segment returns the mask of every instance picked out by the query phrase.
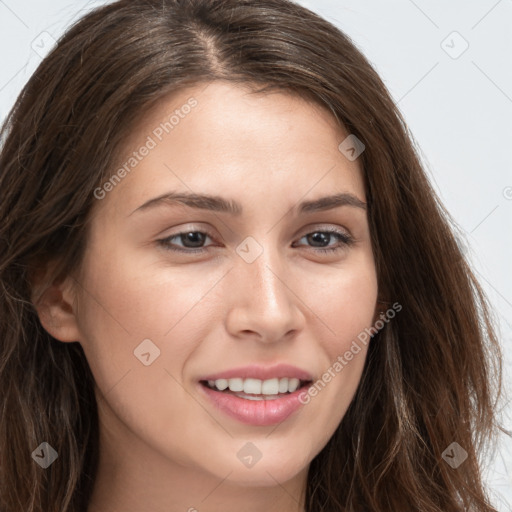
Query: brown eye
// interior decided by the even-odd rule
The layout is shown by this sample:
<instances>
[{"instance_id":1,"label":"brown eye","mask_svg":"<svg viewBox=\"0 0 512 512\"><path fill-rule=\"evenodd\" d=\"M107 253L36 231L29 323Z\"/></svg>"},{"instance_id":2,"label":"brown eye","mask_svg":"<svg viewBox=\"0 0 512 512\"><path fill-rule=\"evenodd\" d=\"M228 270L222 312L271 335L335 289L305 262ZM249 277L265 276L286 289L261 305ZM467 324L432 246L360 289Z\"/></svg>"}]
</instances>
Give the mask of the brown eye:
<instances>
[{"instance_id":1,"label":"brown eye","mask_svg":"<svg viewBox=\"0 0 512 512\"><path fill-rule=\"evenodd\" d=\"M346 233L333 229L331 230L319 230L311 232L303 236L300 240L306 239L309 244L312 244L312 248L318 251L326 253L329 252L335 252L345 248L353 243L353 238ZM333 238L338 240L338 244L333 246L329 246Z\"/></svg>"},{"instance_id":2,"label":"brown eye","mask_svg":"<svg viewBox=\"0 0 512 512\"><path fill-rule=\"evenodd\" d=\"M207 233L199 231L185 231L183 232L177 233L158 241L159 244L166 249L181 252L201 252L208 249L202 246L207 238L212 238ZM181 242L181 246L173 242L175 239Z\"/></svg>"}]
</instances>

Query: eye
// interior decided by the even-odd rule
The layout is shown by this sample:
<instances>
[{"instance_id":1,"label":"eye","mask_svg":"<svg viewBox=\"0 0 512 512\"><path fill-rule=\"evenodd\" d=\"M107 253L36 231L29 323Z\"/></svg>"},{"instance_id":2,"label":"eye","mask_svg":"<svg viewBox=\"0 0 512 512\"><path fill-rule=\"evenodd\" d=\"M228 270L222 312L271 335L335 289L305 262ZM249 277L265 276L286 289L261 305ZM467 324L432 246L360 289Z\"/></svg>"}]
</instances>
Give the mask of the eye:
<instances>
[{"instance_id":1,"label":"eye","mask_svg":"<svg viewBox=\"0 0 512 512\"><path fill-rule=\"evenodd\" d=\"M353 244L354 240L349 234L332 228L324 229L311 232L305 235L299 240L306 239L308 243L312 243L314 250L318 252L329 253L340 251ZM338 240L338 244L334 246L329 246L329 243L333 238Z\"/></svg>"},{"instance_id":2,"label":"eye","mask_svg":"<svg viewBox=\"0 0 512 512\"><path fill-rule=\"evenodd\" d=\"M205 248L201 247L206 238L212 238L209 234L205 232L190 230L192 231L185 231L174 234L166 238L157 241L161 246L168 250L189 253L195 253L204 252ZM180 248L171 242L176 239L178 240L183 244Z\"/></svg>"},{"instance_id":3,"label":"eye","mask_svg":"<svg viewBox=\"0 0 512 512\"><path fill-rule=\"evenodd\" d=\"M203 246L207 238L213 239L213 237L206 232L190 230L177 233L163 239L157 240L158 245L167 250L192 254L206 252L210 246ZM349 234L332 228L309 232L298 240L306 239L308 243L313 243L312 248L315 252L332 253L339 251L353 244L354 240ZM337 242L336 246L328 246L334 237ZM175 243L180 241L180 244Z\"/></svg>"}]
</instances>

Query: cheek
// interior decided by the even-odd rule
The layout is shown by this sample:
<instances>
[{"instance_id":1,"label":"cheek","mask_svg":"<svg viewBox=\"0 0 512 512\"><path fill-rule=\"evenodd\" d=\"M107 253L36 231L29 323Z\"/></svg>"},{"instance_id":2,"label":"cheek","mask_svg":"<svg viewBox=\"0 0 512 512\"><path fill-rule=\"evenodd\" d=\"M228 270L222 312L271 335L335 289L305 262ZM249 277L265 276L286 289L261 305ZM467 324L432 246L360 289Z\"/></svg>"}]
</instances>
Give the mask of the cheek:
<instances>
[{"instance_id":1,"label":"cheek","mask_svg":"<svg viewBox=\"0 0 512 512\"><path fill-rule=\"evenodd\" d=\"M358 387L365 362L370 336L366 333L373 324L378 291L376 274L374 268L373 261L368 258L346 272L340 271L336 273L336 277L314 293L309 292L309 304L320 320L317 336L322 342L322 347L325 358L323 372L303 399L314 411L312 427L324 432L326 441L334 431L343 417Z\"/></svg>"},{"instance_id":2,"label":"cheek","mask_svg":"<svg viewBox=\"0 0 512 512\"><path fill-rule=\"evenodd\" d=\"M167 267L155 258L149 258L144 255L150 251L123 251L113 246L107 258L91 251L90 256L84 265L83 276L84 288L88 291L82 294L83 306L80 310L80 317L86 320L85 330L90 333L99 333L108 331L124 333L124 338L128 332L133 342L148 337L163 338L167 335L191 313L195 314L194 309L222 274L210 269L207 273L199 267L192 273L183 267Z\"/></svg>"},{"instance_id":3,"label":"cheek","mask_svg":"<svg viewBox=\"0 0 512 512\"><path fill-rule=\"evenodd\" d=\"M81 292L78 305L78 322L83 337L80 341L97 385L107 404L104 421L114 424L120 418L142 438L154 440L165 432L182 430L184 424L193 424L201 411L182 389L183 369L202 338L201 331L210 325L205 315L212 315L200 302L222 275L215 272L203 273L191 285L190 274L180 269L163 271L141 259L124 257L113 249L108 259L92 254L84 262ZM149 361L147 366L143 361L147 352ZM176 410L180 410L180 416L172 413ZM173 446L176 453L180 451L178 446Z\"/></svg>"},{"instance_id":4,"label":"cheek","mask_svg":"<svg viewBox=\"0 0 512 512\"><path fill-rule=\"evenodd\" d=\"M308 291L308 304L311 308L323 322L331 335L324 338L325 348L332 360L347 350L353 340L366 328L372 325L374 318L378 292L377 278L372 258L362 258L358 264L346 269L340 269L328 279L324 281L324 286Z\"/></svg>"},{"instance_id":5,"label":"cheek","mask_svg":"<svg viewBox=\"0 0 512 512\"><path fill-rule=\"evenodd\" d=\"M91 250L84 262L78 308L78 321L82 337L81 342L93 373L101 389L111 389L128 370L138 369L142 365L136 354L141 346L152 348L151 358L158 354L155 365L167 368L179 378L185 361L197 347L198 341L204 338L202 330L207 330L211 324L210 320L213 313L208 293L223 276L224 270L196 266L193 273L182 268L162 268L162 263L122 251L113 246L109 250L97 251Z\"/></svg>"}]
</instances>

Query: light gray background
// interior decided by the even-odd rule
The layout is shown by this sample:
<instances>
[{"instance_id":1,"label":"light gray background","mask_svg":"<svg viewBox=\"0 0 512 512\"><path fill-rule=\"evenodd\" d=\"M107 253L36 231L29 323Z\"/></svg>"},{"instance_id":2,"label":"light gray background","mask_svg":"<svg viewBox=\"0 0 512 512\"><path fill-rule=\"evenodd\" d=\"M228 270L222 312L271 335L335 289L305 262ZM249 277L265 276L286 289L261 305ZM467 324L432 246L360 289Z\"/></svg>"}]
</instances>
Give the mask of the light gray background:
<instances>
[{"instance_id":1,"label":"light gray background","mask_svg":"<svg viewBox=\"0 0 512 512\"><path fill-rule=\"evenodd\" d=\"M463 230L467 252L495 310L505 354L505 386L509 393L512 386L512 177L512 23L512 0L435 1L417 0L368 1L356 0L304 0L298 2L322 15L348 34L374 65L396 101L420 148L424 164L438 193L454 219ZM109 2L103 1L37 0L0 0L0 120L5 117L23 86L53 43L72 22L92 8ZM512 443L504 437L497 451L489 457L484 472L498 510L512 511ZM504 409L504 425L512 431L512 408L509 403Z\"/></svg>"}]
</instances>

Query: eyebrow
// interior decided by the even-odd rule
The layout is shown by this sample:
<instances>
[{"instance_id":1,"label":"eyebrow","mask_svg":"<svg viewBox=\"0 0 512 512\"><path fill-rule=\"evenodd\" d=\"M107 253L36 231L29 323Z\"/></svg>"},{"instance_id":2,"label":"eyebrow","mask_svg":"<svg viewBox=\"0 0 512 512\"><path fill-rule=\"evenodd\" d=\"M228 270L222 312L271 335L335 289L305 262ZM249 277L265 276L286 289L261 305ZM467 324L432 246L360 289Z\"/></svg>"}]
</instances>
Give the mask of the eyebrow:
<instances>
[{"instance_id":1,"label":"eyebrow","mask_svg":"<svg viewBox=\"0 0 512 512\"><path fill-rule=\"evenodd\" d=\"M137 208L128 215L131 215L138 211L145 211L154 207L164 205L182 204L189 207L240 216L243 212L242 206L234 200L230 200L215 195L199 194L184 192L169 192L149 200ZM293 207L291 211L297 211L299 214L330 210L342 206L350 206L367 210L367 204L351 193L341 193L323 197L314 200L304 201Z\"/></svg>"}]
</instances>

